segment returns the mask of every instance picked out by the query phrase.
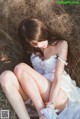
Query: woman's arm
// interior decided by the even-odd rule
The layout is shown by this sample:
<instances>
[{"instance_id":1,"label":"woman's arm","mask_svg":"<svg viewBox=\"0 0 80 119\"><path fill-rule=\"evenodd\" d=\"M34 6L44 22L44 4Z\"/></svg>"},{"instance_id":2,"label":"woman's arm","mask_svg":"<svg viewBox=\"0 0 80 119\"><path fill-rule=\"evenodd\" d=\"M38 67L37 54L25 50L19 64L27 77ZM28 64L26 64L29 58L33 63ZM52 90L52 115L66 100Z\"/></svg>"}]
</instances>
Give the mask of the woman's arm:
<instances>
[{"instance_id":1,"label":"woman's arm","mask_svg":"<svg viewBox=\"0 0 80 119\"><path fill-rule=\"evenodd\" d=\"M65 64L67 57L68 47L68 43L66 41L62 41L58 46L57 49L58 49L57 53L58 51L58 58L55 71L54 77L51 88L50 93L50 95L49 102L53 102L54 103L54 107L55 107L55 103L58 96L58 95L60 88L62 77L62 76L64 69Z\"/></svg>"}]
</instances>

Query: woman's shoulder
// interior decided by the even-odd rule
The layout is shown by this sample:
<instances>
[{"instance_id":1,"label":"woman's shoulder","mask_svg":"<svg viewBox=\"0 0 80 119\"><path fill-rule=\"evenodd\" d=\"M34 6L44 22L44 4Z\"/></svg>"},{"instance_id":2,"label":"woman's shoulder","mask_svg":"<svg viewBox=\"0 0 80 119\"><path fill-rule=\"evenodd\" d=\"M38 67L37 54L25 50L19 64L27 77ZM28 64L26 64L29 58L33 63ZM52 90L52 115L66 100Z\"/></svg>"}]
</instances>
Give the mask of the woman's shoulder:
<instances>
[{"instance_id":1,"label":"woman's shoulder","mask_svg":"<svg viewBox=\"0 0 80 119\"><path fill-rule=\"evenodd\" d=\"M62 48L67 48L68 46L68 42L66 40L62 40L61 42L60 40L56 46L57 49L61 48L64 49Z\"/></svg>"},{"instance_id":2,"label":"woman's shoulder","mask_svg":"<svg viewBox=\"0 0 80 119\"><path fill-rule=\"evenodd\" d=\"M66 40L62 40L58 42L56 46L56 53L58 56L60 52L67 51L68 49L68 42Z\"/></svg>"},{"instance_id":3,"label":"woman's shoulder","mask_svg":"<svg viewBox=\"0 0 80 119\"><path fill-rule=\"evenodd\" d=\"M68 46L68 42L66 40L62 40L58 42L57 45L58 47L62 45Z\"/></svg>"}]
</instances>

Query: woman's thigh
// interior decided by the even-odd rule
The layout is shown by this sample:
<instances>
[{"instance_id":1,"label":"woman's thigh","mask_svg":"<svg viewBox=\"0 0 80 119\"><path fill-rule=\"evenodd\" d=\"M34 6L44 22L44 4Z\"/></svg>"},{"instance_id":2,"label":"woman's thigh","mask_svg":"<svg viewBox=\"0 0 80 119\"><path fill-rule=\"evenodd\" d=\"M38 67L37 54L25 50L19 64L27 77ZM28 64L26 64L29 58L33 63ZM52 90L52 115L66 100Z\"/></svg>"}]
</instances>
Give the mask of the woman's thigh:
<instances>
[{"instance_id":1,"label":"woman's thigh","mask_svg":"<svg viewBox=\"0 0 80 119\"><path fill-rule=\"evenodd\" d=\"M19 83L19 91L24 101L25 103L29 98L24 91L21 85Z\"/></svg>"},{"instance_id":2,"label":"woman's thigh","mask_svg":"<svg viewBox=\"0 0 80 119\"><path fill-rule=\"evenodd\" d=\"M11 71L9 70L5 70L7 71L2 72L0 76L0 81L2 88L6 88L5 89L7 88L9 90L11 90L11 88L9 89L9 87L15 88L18 90L22 97L24 101L28 99L27 95L26 95L21 86L18 80L17 79L16 75ZM9 86L9 85L10 85L11 86Z\"/></svg>"},{"instance_id":3,"label":"woman's thigh","mask_svg":"<svg viewBox=\"0 0 80 119\"><path fill-rule=\"evenodd\" d=\"M40 74L28 65L24 63L21 63L19 64L15 67L14 72L15 73L17 77L21 74L21 71L23 71L23 75L25 70L26 74L27 74L33 78L33 79L36 83L39 89L41 95L43 99L43 101L48 101L49 100L49 96L50 92L51 82L45 78L45 77Z\"/></svg>"}]
</instances>

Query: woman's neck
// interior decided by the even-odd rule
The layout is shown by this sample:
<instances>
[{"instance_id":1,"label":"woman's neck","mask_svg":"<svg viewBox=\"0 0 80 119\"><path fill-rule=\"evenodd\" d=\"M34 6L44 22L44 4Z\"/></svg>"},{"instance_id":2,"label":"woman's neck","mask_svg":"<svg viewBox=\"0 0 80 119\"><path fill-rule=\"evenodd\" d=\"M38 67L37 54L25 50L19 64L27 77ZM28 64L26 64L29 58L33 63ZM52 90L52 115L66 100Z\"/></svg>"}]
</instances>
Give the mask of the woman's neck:
<instances>
[{"instance_id":1,"label":"woman's neck","mask_svg":"<svg viewBox=\"0 0 80 119\"><path fill-rule=\"evenodd\" d=\"M43 48L45 47L41 48L40 48L43 53L50 47L48 45L47 47Z\"/></svg>"}]
</instances>

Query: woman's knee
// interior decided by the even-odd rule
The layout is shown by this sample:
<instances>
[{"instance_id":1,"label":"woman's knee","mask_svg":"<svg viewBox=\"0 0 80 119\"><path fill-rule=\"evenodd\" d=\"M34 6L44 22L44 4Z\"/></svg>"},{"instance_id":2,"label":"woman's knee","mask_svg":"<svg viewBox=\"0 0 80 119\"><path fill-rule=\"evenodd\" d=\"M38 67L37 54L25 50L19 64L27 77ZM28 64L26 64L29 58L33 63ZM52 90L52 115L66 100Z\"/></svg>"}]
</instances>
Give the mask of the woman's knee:
<instances>
[{"instance_id":1,"label":"woman's knee","mask_svg":"<svg viewBox=\"0 0 80 119\"><path fill-rule=\"evenodd\" d=\"M10 85L12 80L10 80L14 77L14 73L12 71L8 70L7 70L3 72L2 73L0 76L0 83L2 87L2 88L6 89L5 88L9 87L9 85Z\"/></svg>"},{"instance_id":2,"label":"woman's knee","mask_svg":"<svg viewBox=\"0 0 80 119\"><path fill-rule=\"evenodd\" d=\"M32 79L32 77L29 72L29 65L28 65L24 63L19 63L21 64L16 65L14 69L14 72L17 78L20 82L21 83L23 83L23 80L27 80L27 82L33 80ZM30 80L30 79L31 79L32 80Z\"/></svg>"},{"instance_id":3,"label":"woman's knee","mask_svg":"<svg viewBox=\"0 0 80 119\"><path fill-rule=\"evenodd\" d=\"M14 73L18 76L22 75L23 73L24 71L25 73L25 66L26 68L27 69L28 69L28 65L24 63L19 63L21 64L16 65L14 69ZM27 74L27 70L26 71Z\"/></svg>"}]
</instances>

